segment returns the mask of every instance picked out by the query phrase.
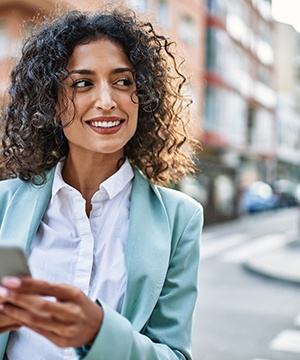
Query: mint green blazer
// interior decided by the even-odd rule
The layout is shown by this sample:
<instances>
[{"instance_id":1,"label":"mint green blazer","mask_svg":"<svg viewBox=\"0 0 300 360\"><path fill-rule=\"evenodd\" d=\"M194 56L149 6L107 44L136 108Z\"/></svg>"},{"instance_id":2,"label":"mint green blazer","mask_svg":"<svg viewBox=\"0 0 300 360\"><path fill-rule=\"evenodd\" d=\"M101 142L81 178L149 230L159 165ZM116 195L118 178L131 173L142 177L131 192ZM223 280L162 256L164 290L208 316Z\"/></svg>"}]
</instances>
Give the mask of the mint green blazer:
<instances>
[{"instance_id":1,"label":"mint green blazer","mask_svg":"<svg viewBox=\"0 0 300 360\"><path fill-rule=\"evenodd\" d=\"M197 293L197 275L198 271L200 234L203 222L201 205L181 192L153 185L146 180L136 168L132 191L129 230L125 253L127 284L121 315L98 299L104 309L104 318L102 326L91 349L83 359L90 360L142 360L191 359L191 339L192 319ZM0 243L9 243L22 246L28 255L33 239L50 200L54 170L48 173L48 180L44 186L36 186L18 179L0 181ZM0 359L3 359L9 333L0 335Z\"/></svg>"}]
</instances>

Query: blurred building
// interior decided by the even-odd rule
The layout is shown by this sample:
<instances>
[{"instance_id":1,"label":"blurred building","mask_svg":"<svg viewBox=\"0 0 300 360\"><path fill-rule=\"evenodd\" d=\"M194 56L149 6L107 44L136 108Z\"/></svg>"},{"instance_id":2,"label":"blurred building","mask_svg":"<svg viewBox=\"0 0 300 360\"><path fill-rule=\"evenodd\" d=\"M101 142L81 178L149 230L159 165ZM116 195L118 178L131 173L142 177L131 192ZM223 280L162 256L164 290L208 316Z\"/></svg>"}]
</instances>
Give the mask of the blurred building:
<instances>
[{"instance_id":1,"label":"blurred building","mask_svg":"<svg viewBox=\"0 0 300 360\"><path fill-rule=\"evenodd\" d=\"M200 131L202 119L204 100L203 102L205 87L204 77L205 75L205 58L206 26L205 0L120 0L114 2L128 6L150 20L159 27L161 27L161 32L168 35L176 41L179 53L184 61L183 66L184 73L187 77L187 84L184 92L193 100L192 110L194 115L193 135L200 141L201 135Z\"/></svg>"},{"instance_id":2,"label":"blurred building","mask_svg":"<svg viewBox=\"0 0 300 360\"><path fill-rule=\"evenodd\" d=\"M275 66L274 87L277 93L278 100L276 113L277 133L276 139L277 141L277 173L276 175L278 179L286 179L298 184L300 180L300 87L300 34L290 25L276 23L274 28L275 40L274 44L275 58Z\"/></svg>"},{"instance_id":3,"label":"blurred building","mask_svg":"<svg viewBox=\"0 0 300 360\"><path fill-rule=\"evenodd\" d=\"M206 83L205 106L204 117L202 125L204 133L202 142L205 150L203 161L204 168L201 182L209 187L208 192L209 196L208 203L209 212L207 221L236 217L238 211L239 191L245 184L257 180L272 181L275 173L276 161L275 141L276 133L275 111L276 107L276 95L272 87L272 81L274 69L273 30L274 24L271 15L271 0L207 0Z\"/></svg>"},{"instance_id":4,"label":"blurred building","mask_svg":"<svg viewBox=\"0 0 300 360\"><path fill-rule=\"evenodd\" d=\"M133 9L146 19L153 21L165 33L176 39L178 46L179 53L187 60L184 65L189 81L186 88L186 93L190 95L194 100L193 109L198 130L202 112L204 87L205 37L205 25L204 0L186 0L183 2L179 0L122 0L116 1L92 0L0 0L0 94L4 93L8 84L8 75L20 53L22 40L30 31L30 27L46 15L60 9L66 9L95 10L108 3L115 5L124 5Z\"/></svg>"},{"instance_id":5,"label":"blurred building","mask_svg":"<svg viewBox=\"0 0 300 360\"><path fill-rule=\"evenodd\" d=\"M11 70L19 56L23 38L30 32L30 28L39 20L35 17L39 14L42 16L47 14L55 9L55 5L54 1L48 0L0 0L0 96L2 99L5 94L9 81L9 75Z\"/></svg>"}]
</instances>

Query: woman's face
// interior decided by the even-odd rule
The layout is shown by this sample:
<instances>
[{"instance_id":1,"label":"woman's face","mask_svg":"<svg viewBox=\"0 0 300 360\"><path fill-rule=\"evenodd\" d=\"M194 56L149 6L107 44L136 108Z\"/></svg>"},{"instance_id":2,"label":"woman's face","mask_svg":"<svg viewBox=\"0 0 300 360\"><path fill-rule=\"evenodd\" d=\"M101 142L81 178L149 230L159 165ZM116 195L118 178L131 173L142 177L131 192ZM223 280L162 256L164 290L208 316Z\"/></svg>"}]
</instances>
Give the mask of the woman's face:
<instances>
[{"instance_id":1,"label":"woman's face","mask_svg":"<svg viewBox=\"0 0 300 360\"><path fill-rule=\"evenodd\" d=\"M123 156L123 149L125 145L132 137L136 131L138 119L138 99L135 93L136 87L132 66L119 45L107 39L100 39L76 46L72 55L69 60L67 69L70 75L65 82L65 88L68 96L67 111L61 120L63 125L67 124L74 117L72 122L64 128L64 133L68 141L70 153L83 155L94 154L101 154ZM75 110L71 101L72 96L74 98Z\"/></svg>"}]
</instances>

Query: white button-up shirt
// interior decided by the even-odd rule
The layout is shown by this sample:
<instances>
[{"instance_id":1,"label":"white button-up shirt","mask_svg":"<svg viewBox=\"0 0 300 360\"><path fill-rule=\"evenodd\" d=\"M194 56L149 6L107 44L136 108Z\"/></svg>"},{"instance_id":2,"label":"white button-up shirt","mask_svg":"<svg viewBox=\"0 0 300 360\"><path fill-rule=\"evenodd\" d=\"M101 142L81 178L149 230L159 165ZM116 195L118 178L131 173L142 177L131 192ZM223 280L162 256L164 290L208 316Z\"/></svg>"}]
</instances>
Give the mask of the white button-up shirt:
<instances>
[{"instance_id":1,"label":"white button-up shirt","mask_svg":"<svg viewBox=\"0 0 300 360\"><path fill-rule=\"evenodd\" d=\"M63 163L58 164L55 173L51 199L37 233L33 241L29 258L29 265L34 278L56 283L70 284L80 289L93 300L98 298L119 312L121 309L125 292L126 276L124 253L128 230L129 220L130 198L134 173L127 159L122 167L114 174L100 185L98 190L91 199L92 207L89 219L86 214L86 204L80 192L64 182L61 173ZM56 346L41 336L26 328L22 328L10 334L6 354L9 360L54 360L58 359L69 360L77 359L72 348L62 349Z\"/></svg>"}]
</instances>

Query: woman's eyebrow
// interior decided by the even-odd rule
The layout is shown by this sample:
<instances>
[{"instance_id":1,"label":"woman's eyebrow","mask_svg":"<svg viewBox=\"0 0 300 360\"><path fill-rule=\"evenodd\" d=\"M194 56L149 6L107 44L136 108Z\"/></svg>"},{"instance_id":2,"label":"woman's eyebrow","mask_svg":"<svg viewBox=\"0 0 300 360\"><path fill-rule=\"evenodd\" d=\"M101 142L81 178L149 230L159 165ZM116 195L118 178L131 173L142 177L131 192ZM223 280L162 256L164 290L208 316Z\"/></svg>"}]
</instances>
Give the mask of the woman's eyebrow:
<instances>
[{"instance_id":1,"label":"woman's eyebrow","mask_svg":"<svg viewBox=\"0 0 300 360\"><path fill-rule=\"evenodd\" d=\"M70 75L74 74L89 75L94 75L96 74L95 71L90 70L86 69L73 69L75 70L68 71L69 76Z\"/></svg>"},{"instance_id":2,"label":"woman's eyebrow","mask_svg":"<svg viewBox=\"0 0 300 360\"><path fill-rule=\"evenodd\" d=\"M112 70L113 75L114 74L117 74L122 73L129 72L133 73L133 68L131 67L120 67L122 68L117 68Z\"/></svg>"},{"instance_id":3,"label":"woman's eyebrow","mask_svg":"<svg viewBox=\"0 0 300 360\"><path fill-rule=\"evenodd\" d=\"M96 72L92 70L86 69L75 69L68 72L69 75L75 74L86 75L96 75ZM131 67L119 67L121 68L116 68L111 71L112 74L118 74L122 73L129 72L133 73L133 68Z\"/></svg>"}]
</instances>

